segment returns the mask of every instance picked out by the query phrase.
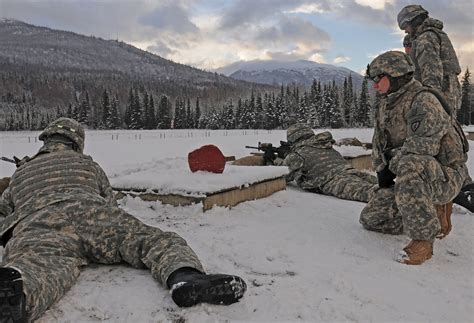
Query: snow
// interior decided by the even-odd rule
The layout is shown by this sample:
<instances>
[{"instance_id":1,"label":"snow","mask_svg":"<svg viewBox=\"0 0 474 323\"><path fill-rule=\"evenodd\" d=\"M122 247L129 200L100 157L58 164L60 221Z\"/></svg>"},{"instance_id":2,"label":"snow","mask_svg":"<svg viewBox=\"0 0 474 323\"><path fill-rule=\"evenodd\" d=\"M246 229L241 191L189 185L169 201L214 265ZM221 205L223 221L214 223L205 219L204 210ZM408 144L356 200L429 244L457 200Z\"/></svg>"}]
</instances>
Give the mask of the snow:
<instances>
[{"instance_id":1,"label":"snow","mask_svg":"<svg viewBox=\"0 0 474 323\"><path fill-rule=\"evenodd\" d=\"M200 205L177 207L131 198L121 199L120 206L148 224L178 233L185 238L200 257L208 272L238 274L248 282L248 291L240 302L229 306L201 305L183 310L174 305L167 290L158 285L146 270L137 270L125 265L108 266L96 265L85 268L74 287L38 321L41 322L73 322L96 321L129 322L187 321L191 322L246 321L401 322L471 322L474 315L474 279L472 274L474 250L474 217L458 206L454 208L453 230L447 238L436 241L433 259L421 266L408 266L397 263L394 259L409 240L405 235L393 236L365 231L357 221L364 204L305 192L293 186L262 199L242 203L230 209L217 207L203 213ZM87 131L86 152L101 164L112 180L130 171L146 170L155 165L166 165L186 157L188 152L206 144L215 144L227 155L244 156L252 152L244 145L255 145L259 141L277 144L286 137L283 131L234 131ZM33 140L38 132L4 133L0 134L0 151L4 156L33 154L42 144ZM365 142L370 141L372 130L368 129L331 130L335 138L356 137ZM0 163L0 176L9 176L14 170L14 164ZM177 182L186 180L190 172L183 170L174 175ZM474 147L470 148L469 169L473 172ZM157 177L165 178L165 174L157 173ZM118 133L118 140L110 138Z\"/></svg>"}]
</instances>

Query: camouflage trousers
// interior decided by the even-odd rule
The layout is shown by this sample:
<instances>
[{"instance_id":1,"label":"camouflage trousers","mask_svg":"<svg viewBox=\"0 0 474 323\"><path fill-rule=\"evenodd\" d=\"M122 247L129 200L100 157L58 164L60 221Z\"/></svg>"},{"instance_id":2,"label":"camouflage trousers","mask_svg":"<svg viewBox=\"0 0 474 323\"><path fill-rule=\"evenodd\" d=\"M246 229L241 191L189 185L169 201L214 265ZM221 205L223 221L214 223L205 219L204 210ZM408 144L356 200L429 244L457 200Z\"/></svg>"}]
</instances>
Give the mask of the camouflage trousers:
<instances>
[{"instance_id":1,"label":"camouflage trousers","mask_svg":"<svg viewBox=\"0 0 474 323\"><path fill-rule=\"evenodd\" d=\"M434 157L419 155L408 155L401 158L398 166L396 182L394 187L383 189L377 189L373 197L362 211L360 217L360 223L368 230L391 234L400 234L404 231L412 240L424 240L433 241L440 230L440 224L437 217L435 205L442 205L451 201L459 192L468 175L466 166L462 166L456 169L442 166Z\"/></svg>"},{"instance_id":2,"label":"camouflage trousers","mask_svg":"<svg viewBox=\"0 0 474 323\"><path fill-rule=\"evenodd\" d=\"M351 200L364 202L368 202L376 190L378 181L376 177L368 173L353 169L348 169L331 178L331 180L322 185L318 191L326 195L331 195L341 199Z\"/></svg>"},{"instance_id":3,"label":"camouflage trousers","mask_svg":"<svg viewBox=\"0 0 474 323\"><path fill-rule=\"evenodd\" d=\"M12 237L5 247L2 265L14 267L22 273L27 302L27 313L30 320L36 320L51 305L60 299L75 282L79 275L81 267L89 263L114 264L125 262L136 268L149 268L154 279L166 286L166 280L173 271L183 267L189 267L203 271L200 261L184 239L172 232L164 232L157 228L146 225L119 208L102 206L95 207L79 202L75 203L59 204L39 211L26 218L15 227Z\"/></svg>"}]
</instances>

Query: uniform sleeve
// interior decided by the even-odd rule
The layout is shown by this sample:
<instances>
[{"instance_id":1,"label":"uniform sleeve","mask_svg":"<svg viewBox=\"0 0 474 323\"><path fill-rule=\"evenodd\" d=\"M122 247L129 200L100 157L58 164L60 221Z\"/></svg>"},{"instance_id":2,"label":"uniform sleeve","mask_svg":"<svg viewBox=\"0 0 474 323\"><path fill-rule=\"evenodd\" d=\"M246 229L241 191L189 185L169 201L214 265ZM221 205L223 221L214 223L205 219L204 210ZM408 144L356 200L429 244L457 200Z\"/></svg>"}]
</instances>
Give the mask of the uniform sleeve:
<instances>
[{"instance_id":1,"label":"uniform sleeve","mask_svg":"<svg viewBox=\"0 0 474 323\"><path fill-rule=\"evenodd\" d=\"M381 171L386 165L385 156L384 158L383 151L383 147L384 145L382 136L382 132L381 132L378 120L378 112L376 112L375 120L376 120L374 128L374 134L372 140L372 163L375 171Z\"/></svg>"},{"instance_id":2,"label":"uniform sleeve","mask_svg":"<svg viewBox=\"0 0 474 323\"><path fill-rule=\"evenodd\" d=\"M440 41L435 32L427 31L419 36L416 41L416 60L420 69L421 81L423 85L432 87L439 90L442 90L443 71L443 67L440 55Z\"/></svg>"},{"instance_id":3,"label":"uniform sleeve","mask_svg":"<svg viewBox=\"0 0 474 323\"><path fill-rule=\"evenodd\" d=\"M424 92L419 94L415 97L410 110L406 113L405 117L407 124L407 137L403 145L394 158L392 158L390 168L395 173L397 174L398 162L403 155L409 154L413 154L434 156L438 155L440 148L441 140L447 133L451 125L449 117L436 97L432 93Z\"/></svg>"},{"instance_id":4,"label":"uniform sleeve","mask_svg":"<svg viewBox=\"0 0 474 323\"><path fill-rule=\"evenodd\" d=\"M14 206L11 194L10 188L8 186L4 191L0 198L0 218L2 217L6 217L11 214L14 210Z\"/></svg>"},{"instance_id":5,"label":"uniform sleeve","mask_svg":"<svg viewBox=\"0 0 474 323\"><path fill-rule=\"evenodd\" d=\"M107 204L111 206L117 206L117 204L115 196L113 190L107 177L105 173L101 167L97 164L96 165L98 179L98 183L100 191L101 196L105 198L107 200Z\"/></svg>"},{"instance_id":6,"label":"uniform sleeve","mask_svg":"<svg viewBox=\"0 0 474 323\"><path fill-rule=\"evenodd\" d=\"M284 165L286 165L289 169L289 173L286 177L286 182L290 182L296 179L301 176L301 171L304 164L304 159L298 154L294 152L290 152L286 157L284 161Z\"/></svg>"}]
</instances>

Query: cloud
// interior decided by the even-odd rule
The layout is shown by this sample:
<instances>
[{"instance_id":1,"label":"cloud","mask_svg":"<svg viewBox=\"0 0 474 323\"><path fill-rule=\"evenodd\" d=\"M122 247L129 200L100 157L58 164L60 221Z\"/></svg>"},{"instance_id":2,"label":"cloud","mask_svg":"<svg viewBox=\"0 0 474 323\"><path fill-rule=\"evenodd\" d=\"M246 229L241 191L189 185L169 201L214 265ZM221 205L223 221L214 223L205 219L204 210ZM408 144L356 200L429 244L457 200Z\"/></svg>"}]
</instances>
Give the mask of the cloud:
<instances>
[{"instance_id":1,"label":"cloud","mask_svg":"<svg viewBox=\"0 0 474 323\"><path fill-rule=\"evenodd\" d=\"M139 21L146 25L151 26L157 29L163 30L167 30L179 33L195 33L199 31L198 27L193 23L191 22L185 9L181 6L175 3L171 4L167 4L154 9L153 11L147 14L140 17Z\"/></svg>"},{"instance_id":2,"label":"cloud","mask_svg":"<svg viewBox=\"0 0 474 323\"><path fill-rule=\"evenodd\" d=\"M352 60L351 59L351 57L340 55L338 55L333 61L333 63L338 64Z\"/></svg>"},{"instance_id":3,"label":"cloud","mask_svg":"<svg viewBox=\"0 0 474 323\"><path fill-rule=\"evenodd\" d=\"M386 4L393 4L394 0L355 0L356 3L362 6L366 6L376 10L381 10L385 8Z\"/></svg>"},{"instance_id":4,"label":"cloud","mask_svg":"<svg viewBox=\"0 0 474 323\"><path fill-rule=\"evenodd\" d=\"M264 59L309 59L324 63L326 54L334 54L331 50L340 50L351 55L350 65L356 65L366 51L374 53L386 51L376 42L370 40L372 36L380 38L380 32L395 39L392 33L403 35L396 25L396 15L403 6L410 4L409 0L231 0L224 1L210 0L9 0L0 0L0 15L47 27L71 31L86 35L93 35L107 39L119 39L148 50L175 61L205 68L210 68L241 60ZM430 12L430 16L441 19L458 55L463 68L468 65L474 70L474 50L472 46L472 31L474 12L472 0L443 1L439 0L417 0ZM353 43L347 42L342 49L332 48L332 25L342 21L357 26L362 26L368 31L366 35L355 34ZM387 50L401 44L396 41L390 45L385 44ZM345 63L342 57L335 57L334 63ZM367 40L366 46L359 45Z\"/></svg>"},{"instance_id":5,"label":"cloud","mask_svg":"<svg viewBox=\"0 0 474 323\"><path fill-rule=\"evenodd\" d=\"M295 17L281 17L277 24L269 27L262 27L255 36L254 40L260 44L270 46L277 48L284 49L288 54L304 56L308 57L317 52L322 52L326 51L331 41L330 35L325 31L315 26L311 22Z\"/></svg>"},{"instance_id":6,"label":"cloud","mask_svg":"<svg viewBox=\"0 0 474 323\"><path fill-rule=\"evenodd\" d=\"M155 43L155 44L147 46L146 49L148 51L156 54L165 58L172 58L173 54L177 54L177 51L172 49L165 43L159 40L158 39Z\"/></svg>"},{"instance_id":7,"label":"cloud","mask_svg":"<svg viewBox=\"0 0 474 323\"><path fill-rule=\"evenodd\" d=\"M306 14L321 13L327 12L330 8L326 5L321 3L307 3L292 9L288 10L284 13L302 13Z\"/></svg>"},{"instance_id":8,"label":"cloud","mask_svg":"<svg viewBox=\"0 0 474 323\"><path fill-rule=\"evenodd\" d=\"M220 28L226 29L230 29L260 22L264 19L269 19L282 13L281 11L290 10L304 3L306 1L298 0L294 0L290 1L286 0L257 0L253 1L245 0L237 0L230 7L223 12L220 21Z\"/></svg>"}]
</instances>

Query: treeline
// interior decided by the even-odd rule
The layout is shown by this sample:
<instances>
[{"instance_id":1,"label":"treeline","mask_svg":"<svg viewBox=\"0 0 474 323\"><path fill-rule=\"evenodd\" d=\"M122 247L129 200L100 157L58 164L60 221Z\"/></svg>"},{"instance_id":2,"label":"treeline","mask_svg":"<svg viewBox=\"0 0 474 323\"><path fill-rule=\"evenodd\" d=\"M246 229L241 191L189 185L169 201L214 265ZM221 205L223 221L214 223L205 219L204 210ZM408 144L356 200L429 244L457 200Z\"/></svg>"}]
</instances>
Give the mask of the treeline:
<instances>
[{"instance_id":1,"label":"treeline","mask_svg":"<svg viewBox=\"0 0 474 323\"><path fill-rule=\"evenodd\" d=\"M279 93L269 93L254 95L244 100L240 99L235 104L231 101L219 110L213 110L203 116L200 121L200 127L214 129L231 129L235 128L248 129L285 129L291 124L297 122L304 122L315 128L367 127L372 125L372 110L368 90L367 79L363 82L361 90L356 93L353 88L351 76L345 79L343 87L339 87L335 83L323 84L315 80L309 90L300 93L298 87L282 87Z\"/></svg>"},{"instance_id":2,"label":"treeline","mask_svg":"<svg viewBox=\"0 0 474 323\"><path fill-rule=\"evenodd\" d=\"M315 80L308 90L303 91L296 85L281 87L279 92L256 93L252 91L249 97L230 100L220 107L207 107L203 113L199 97L192 100L188 97L176 97L173 103L167 95L161 95L158 99L141 85L130 89L124 111L120 111L120 100L118 94L111 94L106 88L102 93L101 97L92 102L88 91L77 92L73 101L64 108L57 108L53 111L36 110L33 98L24 96L20 99L8 95L1 98L1 104L14 106L5 116L5 121L0 123L0 130L38 130L43 128L51 121L60 116L66 116L77 120L91 129L183 129L187 128L226 129L240 128L245 129L272 129L285 128L295 122L306 122L315 128L322 127L354 127L371 125L369 95L366 81L364 81L360 91L354 91L350 75L341 87L334 82L325 84Z\"/></svg>"},{"instance_id":3,"label":"treeline","mask_svg":"<svg viewBox=\"0 0 474 323\"><path fill-rule=\"evenodd\" d=\"M252 92L249 97L230 100L221 106L207 107L203 110L200 104L200 98L176 97L174 103L166 94L157 98L143 87L130 87L127 102L121 102L126 108L121 112L119 95L110 93L106 88L100 97L91 102L88 91L77 92L73 101L66 107L46 111L35 108L34 98L26 96L17 98L7 94L1 96L0 104L2 117L0 121L0 130L40 130L57 117L64 116L74 118L91 129L190 129L194 128L209 129L286 129L291 123L304 122L314 128L371 127L373 123L373 112L379 99L376 95L372 100L369 94L367 81L365 78L359 91L355 91L350 75L340 87L333 82L324 84L314 79L311 88L302 91L297 85L281 87L279 92ZM462 82L462 105L458 117L462 124L474 124L474 113L472 113L471 96L470 73L467 69Z\"/></svg>"}]
</instances>

